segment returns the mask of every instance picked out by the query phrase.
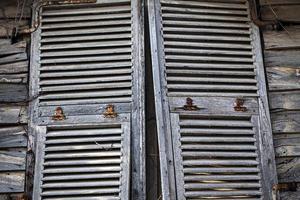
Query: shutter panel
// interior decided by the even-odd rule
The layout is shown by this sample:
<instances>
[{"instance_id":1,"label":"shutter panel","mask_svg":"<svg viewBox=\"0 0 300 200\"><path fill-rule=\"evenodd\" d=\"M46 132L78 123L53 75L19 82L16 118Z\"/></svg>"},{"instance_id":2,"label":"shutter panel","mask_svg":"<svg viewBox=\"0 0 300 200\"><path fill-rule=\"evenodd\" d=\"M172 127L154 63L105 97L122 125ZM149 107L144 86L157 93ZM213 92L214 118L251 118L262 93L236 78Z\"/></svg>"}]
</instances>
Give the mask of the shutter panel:
<instances>
[{"instance_id":1,"label":"shutter panel","mask_svg":"<svg viewBox=\"0 0 300 200\"><path fill-rule=\"evenodd\" d=\"M159 141L163 199L272 199L272 187L277 181L274 159L273 145L266 91L265 79L260 47L258 29L251 23L248 4L247 0L192 0L188 1L174 0L149 0L149 14L153 71L156 106L157 125Z\"/></svg>"},{"instance_id":2,"label":"shutter panel","mask_svg":"<svg viewBox=\"0 0 300 200\"><path fill-rule=\"evenodd\" d=\"M38 164L42 173L36 182L40 183L39 191L34 198L49 199L124 199L129 196L129 174L130 142L130 123L113 124L73 126L50 126L42 129L45 130L40 133L38 142L39 146L38 151L41 156L39 157Z\"/></svg>"},{"instance_id":3,"label":"shutter panel","mask_svg":"<svg viewBox=\"0 0 300 200\"><path fill-rule=\"evenodd\" d=\"M34 199L127 199L132 198L143 199L145 191L144 132L144 73L143 40L143 5L139 1L119 0L113 1L99 0L97 1L66 1L42 6L39 13L35 13L40 20L40 24L37 30L32 35L32 48L30 94L32 99L31 106L31 130L37 138L36 161L34 183Z\"/></svg>"}]
</instances>

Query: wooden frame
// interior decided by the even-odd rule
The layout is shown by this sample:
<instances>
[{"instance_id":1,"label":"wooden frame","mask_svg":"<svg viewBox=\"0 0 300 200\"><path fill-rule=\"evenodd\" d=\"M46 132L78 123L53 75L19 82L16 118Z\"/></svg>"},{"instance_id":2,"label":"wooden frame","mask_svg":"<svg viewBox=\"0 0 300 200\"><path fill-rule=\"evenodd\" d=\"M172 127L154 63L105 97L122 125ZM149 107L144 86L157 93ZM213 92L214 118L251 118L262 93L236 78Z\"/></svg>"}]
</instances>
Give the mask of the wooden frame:
<instances>
[{"instance_id":1,"label":"wooden frame","mask_svg":"<svg viewBox=\"0 0 300 200\"><path fill-rule=\"evenodd\" d=\"M31 100L29 108L30 110L29 132L32 145L36 144L36 139L40 133L40 128L51 124L61 124L92 123L98 123L99 121L108 122L125 122L131 118L131 167L131 187L127 189L131 189L131 198L136 199L145 199L146 194L145 159L145 91L145 80L144 45L144 2L137 0L120 0L121 3L131 2L131 14L132 54L132 66L133 70L132 75L132 103L115 103L116 111L120 115L115 119L105 119L101 114L105 109L105 104L99 104L81 106L71 105L62 106L69 116L66 121L60 122L54 122L51 118L51 109L55 109L56 106L49 106L40 110L38 105L39 89L39 69L40 58L39 54L41 29L39 28L34 32L32 33L31 42L30 87L29 95ZM100 0L96 2L98 3L108 4L112 2L105 0ZM37 13L33 13L33 19L36 19ZM35 147L34 147L32 152L36 152ZM131 116L127 114L131 112Z\"/></svg>"}]
</instances>

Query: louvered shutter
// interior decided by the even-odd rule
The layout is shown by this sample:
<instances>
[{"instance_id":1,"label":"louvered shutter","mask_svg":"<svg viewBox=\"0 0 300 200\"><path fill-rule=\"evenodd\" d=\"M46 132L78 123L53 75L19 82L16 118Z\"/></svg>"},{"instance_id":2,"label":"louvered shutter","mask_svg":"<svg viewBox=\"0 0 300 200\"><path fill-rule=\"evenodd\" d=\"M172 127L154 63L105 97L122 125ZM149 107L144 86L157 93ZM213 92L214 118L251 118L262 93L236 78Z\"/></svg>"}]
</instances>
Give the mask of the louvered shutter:
<instances>
[{"instance_id":1,"label":"louvered shutter","mask_svg":"<svg viewBox=\"0 0 300 200\"><path fill-rule=\"evenodd\" d=\"M195 0L191 1L173 0L149 0L149 19L155 96L156 100L156 115L159 141L163 199L267 199L272 199L272 186L277 182L275 166L265 81L259 38L259 32L256 26L251 23L248 4L247 0Z\"/></svg>"},{"instance_id":2,"label":"louvered shutter","mask_svg":"<svg viewBox=\"0 0 300 200\"><path fill-rule=\"evenodd\" d=\"M32 46L30 95L32 99L31 108L31 122L32 130L37 139L35 177L33 199L129 199L130 196L142 199L144 195L144 116L144 107L143 26L142 20L143 5L140 1L118 0L114 1L101 0L97 1L67 1L49 4L42 2L35 2L39 4L44 4L36 15L40 20L39 28L32 35Z\"/></svg>"}]
</instances>

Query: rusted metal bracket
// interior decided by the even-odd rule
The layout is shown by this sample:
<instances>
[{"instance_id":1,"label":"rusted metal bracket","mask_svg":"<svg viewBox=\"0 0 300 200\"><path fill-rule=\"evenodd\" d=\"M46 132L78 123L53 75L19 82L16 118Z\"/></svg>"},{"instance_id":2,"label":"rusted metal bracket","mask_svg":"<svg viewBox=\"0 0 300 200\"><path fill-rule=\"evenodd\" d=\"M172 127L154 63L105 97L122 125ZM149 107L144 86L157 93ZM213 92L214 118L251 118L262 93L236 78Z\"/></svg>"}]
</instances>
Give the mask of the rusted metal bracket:
<instances>
[{"instance_id":1,"label":"rusted metal bracket","mask_svg":"<svg viewBox=\"0 0 300 200\"><path fill-rule=\"evenodd\" d=\"M106 109L104 113L103 114L105 118L114 118L118 116L119 115L115 112L115 108L114 105L110 104L106 106Z\"/></svg>"},{"instance_id":2,"label":"rusted metal bracket","mask_svg":"<svg viewBox=\"0 0 300 200\"><path fill-rule=\"evenodd\" d=\"M64 114L63 109L61 107L57 107L53 116L52 117L53 120L57 121L61 121L66 119L65 115Z\"/></svg>"},{"instance_id":3,"label":"rusted metal bracket","mask_svg":"<svg viewBox=\"0 0 300 200\"><path fill-rule=\"evenodd\" d=\"M244 101L244 99L239 97L240 98L236 98L234 105L234 110L240 112L245 112L247 111L247 107L244 106L245 99Z\"/></svg>"},{"instance_id":4,"label":"rusted metal bracket","mask_svg":"<svg viewBox=\"0 0 300 200\"><path fill-rule=\"evenodd\" d=\"M186 103L183 107L184 110L191 111L200 110L200 108L198 106L194 105L193 100L192 98L188 97L186 99Z\"/></svg>"}]
</instances>

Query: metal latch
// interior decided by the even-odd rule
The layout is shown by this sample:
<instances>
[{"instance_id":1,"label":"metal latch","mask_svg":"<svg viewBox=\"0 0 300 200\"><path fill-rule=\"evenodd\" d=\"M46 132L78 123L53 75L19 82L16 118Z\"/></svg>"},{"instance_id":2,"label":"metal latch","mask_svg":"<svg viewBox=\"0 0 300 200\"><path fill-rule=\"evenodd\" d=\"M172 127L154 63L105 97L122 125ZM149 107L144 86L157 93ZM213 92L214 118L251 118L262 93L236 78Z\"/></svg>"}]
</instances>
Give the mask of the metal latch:
<instances>
[{"instance_id":1,"label":"metal latch","mask_svg":"<svg viewBox=\"0 0 300 200\"><path fill-rule=\"evenodd\" d=\"M244 104L245 100L243 98L239 97L237 98L236 99L234 105L234 110L237 111L241 112L245 112L247 111L247 107L244 106Z\"/></svg>"},{"instance_id":2,"label":"metal latch","mask_svg":"<svg viewBox=\"0 0 300 200\"><path fill-rule=\"evenodd\" d=\"M110 104L109 103L106 107L105 112L103 114L105 118L114 118L118 116L118 115L115 111L115 109L114 105Z\"/></svg>"},{"instance_id":3,"label":"metal latch","mask_svg":"<svg viewBox=\"0 0 300 200\"><path fill-rule=\"evenodd\" d=\"M61 107L57 107L55 110L55 112L53 116L52 117L53 120L57 121L61 121L66 119L66 117L65 117L63 109Z\"/></svg>"},{"instance_id":4,"label":"metal latch","mask_svg":"<svg viewBox=\"0 0 300 200\"><path fill-rule=\"evenodd\" d=\"M198 106L194 105L193 100L192 98L188 97L186 99L186 103L183 107L184 110L191 111L199 110L200 108Z\"/></svg>"}]
</instances>

